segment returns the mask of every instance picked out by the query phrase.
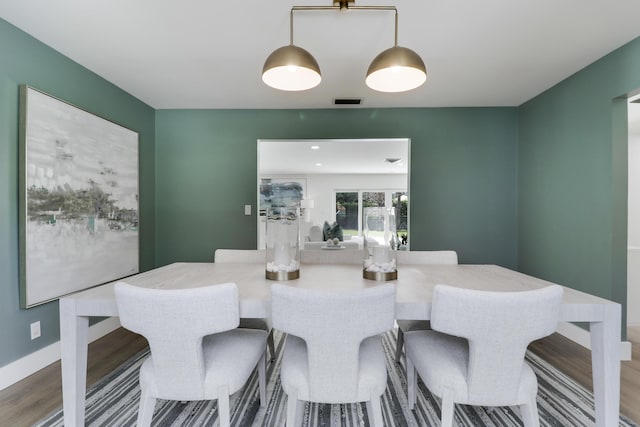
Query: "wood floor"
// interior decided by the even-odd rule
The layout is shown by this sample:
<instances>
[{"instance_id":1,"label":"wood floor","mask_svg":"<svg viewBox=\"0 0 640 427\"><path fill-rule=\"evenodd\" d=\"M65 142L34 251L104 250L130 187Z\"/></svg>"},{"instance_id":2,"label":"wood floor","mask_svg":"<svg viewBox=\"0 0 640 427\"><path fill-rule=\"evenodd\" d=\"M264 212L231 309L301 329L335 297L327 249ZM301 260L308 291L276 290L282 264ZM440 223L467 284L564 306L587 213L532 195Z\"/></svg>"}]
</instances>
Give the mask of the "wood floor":
<instances>
[{"instance_id":1,"label":"wood floor","mask_svg":"<svg viewBox=\"0 0 640 427\"><path fill-rule=\"evenodd\" d=\"M58 408L62 406L62 395L60 362L56 362L8 388L0 391L0 426L25 427L30 426ZM120 328L89 345L88 360L87 384L91 385L118 366L130 357L147 346L146 340L140 336Z\"/></svg>"},{"instance_id":2,"label":"wood floor","mask_svg":"<svg viewBox=\"0 0 640 427\"><path fill-rule=\"evenodd\" d=\"M24 427L30 426L61 406L61 388L60 363L57 362L12 386L0 392L0 422L1 426ZM147 346L146 339L120 328L95 342L89 346L88 376L87 383L91 385L131 356ZM561 336L556 334L532 344L530 349L592 391L590 352ZM628 329L628 338L633 344L633 361L623 362L621 368L621 412L640 425L640 327Z\"/></svg>"},{"instance_id":3,"label":"wood floor","mask_svg":"<svg viewBox=\"0 0 640 427\"><path fill-rule=\"evenodd\" d=\"M530 349L564 373L571 377L588 389L593 391L591 361L591 352L558 334L554 334L549 337L531 344ZM620 412L640 426L640 327L627 328L627 338L632 344L632 360L621 362L621 393Z\"/></svg>"}]
</instances>

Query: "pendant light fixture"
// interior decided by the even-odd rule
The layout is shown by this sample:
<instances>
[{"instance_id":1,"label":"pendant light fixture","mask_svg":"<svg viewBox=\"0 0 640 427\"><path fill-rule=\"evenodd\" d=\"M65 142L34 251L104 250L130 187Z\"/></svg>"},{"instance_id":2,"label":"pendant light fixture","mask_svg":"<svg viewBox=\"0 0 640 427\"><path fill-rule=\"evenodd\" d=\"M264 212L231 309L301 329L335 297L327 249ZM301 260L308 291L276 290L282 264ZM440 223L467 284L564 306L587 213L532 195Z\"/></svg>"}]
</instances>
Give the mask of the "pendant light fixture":
<instances>
[{"instance_id":1,"label":"pendant light fixture","mask_svg":"<svg viewBox=\"0 0 640 427\"><path fill-rule=\"evenodd\" d=\"M318 85L321 80L321 76L320 69L316 60L308 51L292 44L277 49L268 57L263 68L262 80L268 85L277 89L291 91L298 91L310 89Z\"/></svg>"},{"instance_id":2,"label":"pendant light fixture","mask_svg":"<svg viewBox=\"0 0 640 427\"><path fill-rule=\"evenodd\" d=\"M263 67L262 79L264 83L274 88L289 91L298 91L310 89L318 85L321 80L321 75L319 66L316 60L308 51L293 44L293 18L294 6L290 13L290 44L277 49L269 55Z\"/></svg>"},{"instance_id":3,"label":"pendant light fixture","mask_svg":"<svg viewBox=\"0 0 640 427\"><path fill-rule=\"evenodd\" d=\"M383 92L401 92L411 90L420 86L426 81L426 68L424 63L418 54L412 50L405 47L400 47L397 42L398 36L398 16L396 10L395 17L395 30L394 47L385 50L375 57L368 69L366 79L366 85L375 90Z\"/></svg>"},{"instance_id":4,"label":"pendant light fixture","mask_svg":"<svg viewBox=\"0 0 640 427\"><path fill-rule=\"evenodd\" d=\"M293 11L310 10L386 10L395 12L395 38L393 47L382 52L375 58L369 67L365 80L367 86L375 90L383 92L402 92L417 88L426 81L426 67L418 54L410 49L398 46L397 42L398 34L398 14L395 6L349 6L356 0L342 0L334 2L334 6L293 6L290 13L290 44L277 49L269 55L263 67L262 79L264 83L277 89L291 91L297 91L310 89L318 85L321 80L320 68L316 60L308 51L293 44Z\"/></svg>"}]
</instances>

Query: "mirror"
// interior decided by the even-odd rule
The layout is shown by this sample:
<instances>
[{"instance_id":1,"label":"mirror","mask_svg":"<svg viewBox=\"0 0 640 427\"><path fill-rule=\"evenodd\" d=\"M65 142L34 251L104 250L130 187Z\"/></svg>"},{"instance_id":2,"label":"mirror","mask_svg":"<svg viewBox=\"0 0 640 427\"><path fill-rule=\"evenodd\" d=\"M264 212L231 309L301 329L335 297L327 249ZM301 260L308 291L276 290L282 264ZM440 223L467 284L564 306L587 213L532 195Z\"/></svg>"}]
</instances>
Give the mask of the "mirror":
<instances>
[{"instance_id":1,"label":"mirror","mask_svg":"<svg viewBox=\"0 0 640 427\"><path fill-rule=\"evenodd\" d=\"M364 207L396 207L398 236L408 249L409 239L409 199L410 141L406 138L387 139L340 139L258 140L258 248L264 248L266 208L281 206L297 206L301 207L300 246L304 249L317 249L323 245L324 235L318 235L317 227L323 228L325 223L339 225L343 240L342 246L348 249L362 247L362 212Z\"/></svg>"}]
</instances>

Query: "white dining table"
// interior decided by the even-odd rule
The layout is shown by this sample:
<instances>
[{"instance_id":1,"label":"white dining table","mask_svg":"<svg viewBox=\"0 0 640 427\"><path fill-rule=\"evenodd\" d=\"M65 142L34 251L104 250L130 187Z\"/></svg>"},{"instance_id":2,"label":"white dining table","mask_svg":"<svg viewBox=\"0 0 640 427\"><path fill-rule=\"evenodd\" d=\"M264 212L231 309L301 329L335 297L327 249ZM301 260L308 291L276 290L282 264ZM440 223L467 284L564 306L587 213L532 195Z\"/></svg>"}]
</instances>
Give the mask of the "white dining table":
<instances>
[{"instance_id":1,"label":"white dining table","mask_svg":"<svg viewBox=\"0 0 640 427\"><path fill-rule=\"evenodd\" d=\"M617 426L619 422L621 311L621 304L565 287L560 321L589 322L590 330L596 421L596 427ZM115 281L60 298L61 353L64 425L78 427L84 426L89 317L118 317L118 312L114 296ZM540 288L552 283L495 265L401 265L398 269L398 278L391 283L396 283L396 319L429 320L433 287L438 283L472 289L499 291L521 291ZM265 279L264 264L222 263L175 263L120 280L133 285L152 288L177 289L231 282L237 283L240 300L240 317L263 318L270 315L270 286L276 282ZM294 287L332 291L353 290L376 286L380 283L362 278L362 267L357 265L302 264L299 279L281 282Z\"/></svg>"}]
</instances>

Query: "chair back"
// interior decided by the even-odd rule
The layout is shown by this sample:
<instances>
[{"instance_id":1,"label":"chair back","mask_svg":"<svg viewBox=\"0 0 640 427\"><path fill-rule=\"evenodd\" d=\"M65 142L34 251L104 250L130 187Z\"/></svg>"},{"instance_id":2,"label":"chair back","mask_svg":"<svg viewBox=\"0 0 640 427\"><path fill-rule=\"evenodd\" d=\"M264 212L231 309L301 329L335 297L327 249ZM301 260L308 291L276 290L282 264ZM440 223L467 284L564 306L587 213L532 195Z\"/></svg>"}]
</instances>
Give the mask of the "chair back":
<instances>
[{"instance_id":1,"label":"chair back","mask_svg":"<svg viewBox=\"0 0 640 427\"><path fill-rule=\"evenodd\" d=\"M441 251L397 251L396 255L397 263L402 264L437 265L435 264L444 265L451 265L458 264L458 257L456 251L446 250Z\"/></svg>"},{"instance_id":2,"label":"chair back","mask_svg":"<svg viewBox=\"0 0 640 427\"><path fill-rule=\"evenodd\" d=\"M145 337L149 343L153 365L153 371L159 397L167 399L186 400L202 399L204 391L205 368L203 360L202 337L236 328L239 323L239 307L237 287L234 283L228 283L204 287L172 290L143 288L120 282L115 285L115 296L121 324L126 328Z\"/></svg>"},{"instance_id":3,"label":"chair back","mask_svg":"<svg viewBox=\"0 0 640 427\"><path fill-rule=\"evenodd\" d=\"M275 283L272 287L272 319L274 327L304 340L307 347L309 383L309 396L312 401L323 402L353 402L357 400L360 347L361 342L366 338L385 332L393 328L395 313L395 286L391 283L353 292L325 292L296 288Z\"/></svg>"},{"instance_id":4,"label":"chair back","mask_svg":"<svg viewBox=\"0 0 640 427\"><path fill-rule=\"evenodd\" d=\"M219 263L266 263L266 252L264 249L252 250L226 249L216 249L214 255L214 262Z\"/></svg>"},{"instance_id":5,"label":"chair back","mask_svg":"<svg viewBox=\"0 0 640 427\"><path fill-rule=\"evenodd\" d=\"M364 250L360 249L346 250L328 250L330 249L322 250L311 250L305 249L300 251L300 258L301 264L363 264L364 260Z\"/></svg>"},{"instance_id":6,"label":"chair back","mask_svg":"<svg viewBox=\"0 0 640 427\"><path fill-rule=\"evenodd\" d=\"M532 341L549 335L556 332L563 292L562 287L555 285L535 290L518 292L493 292L465 289L442 285L435 285L431 315L431 325L434 330L468 339L469 357L467 370L468 404L491 406L509 405L518 394L519 385L527 347Z\"/></svg>"}]
</instances>

